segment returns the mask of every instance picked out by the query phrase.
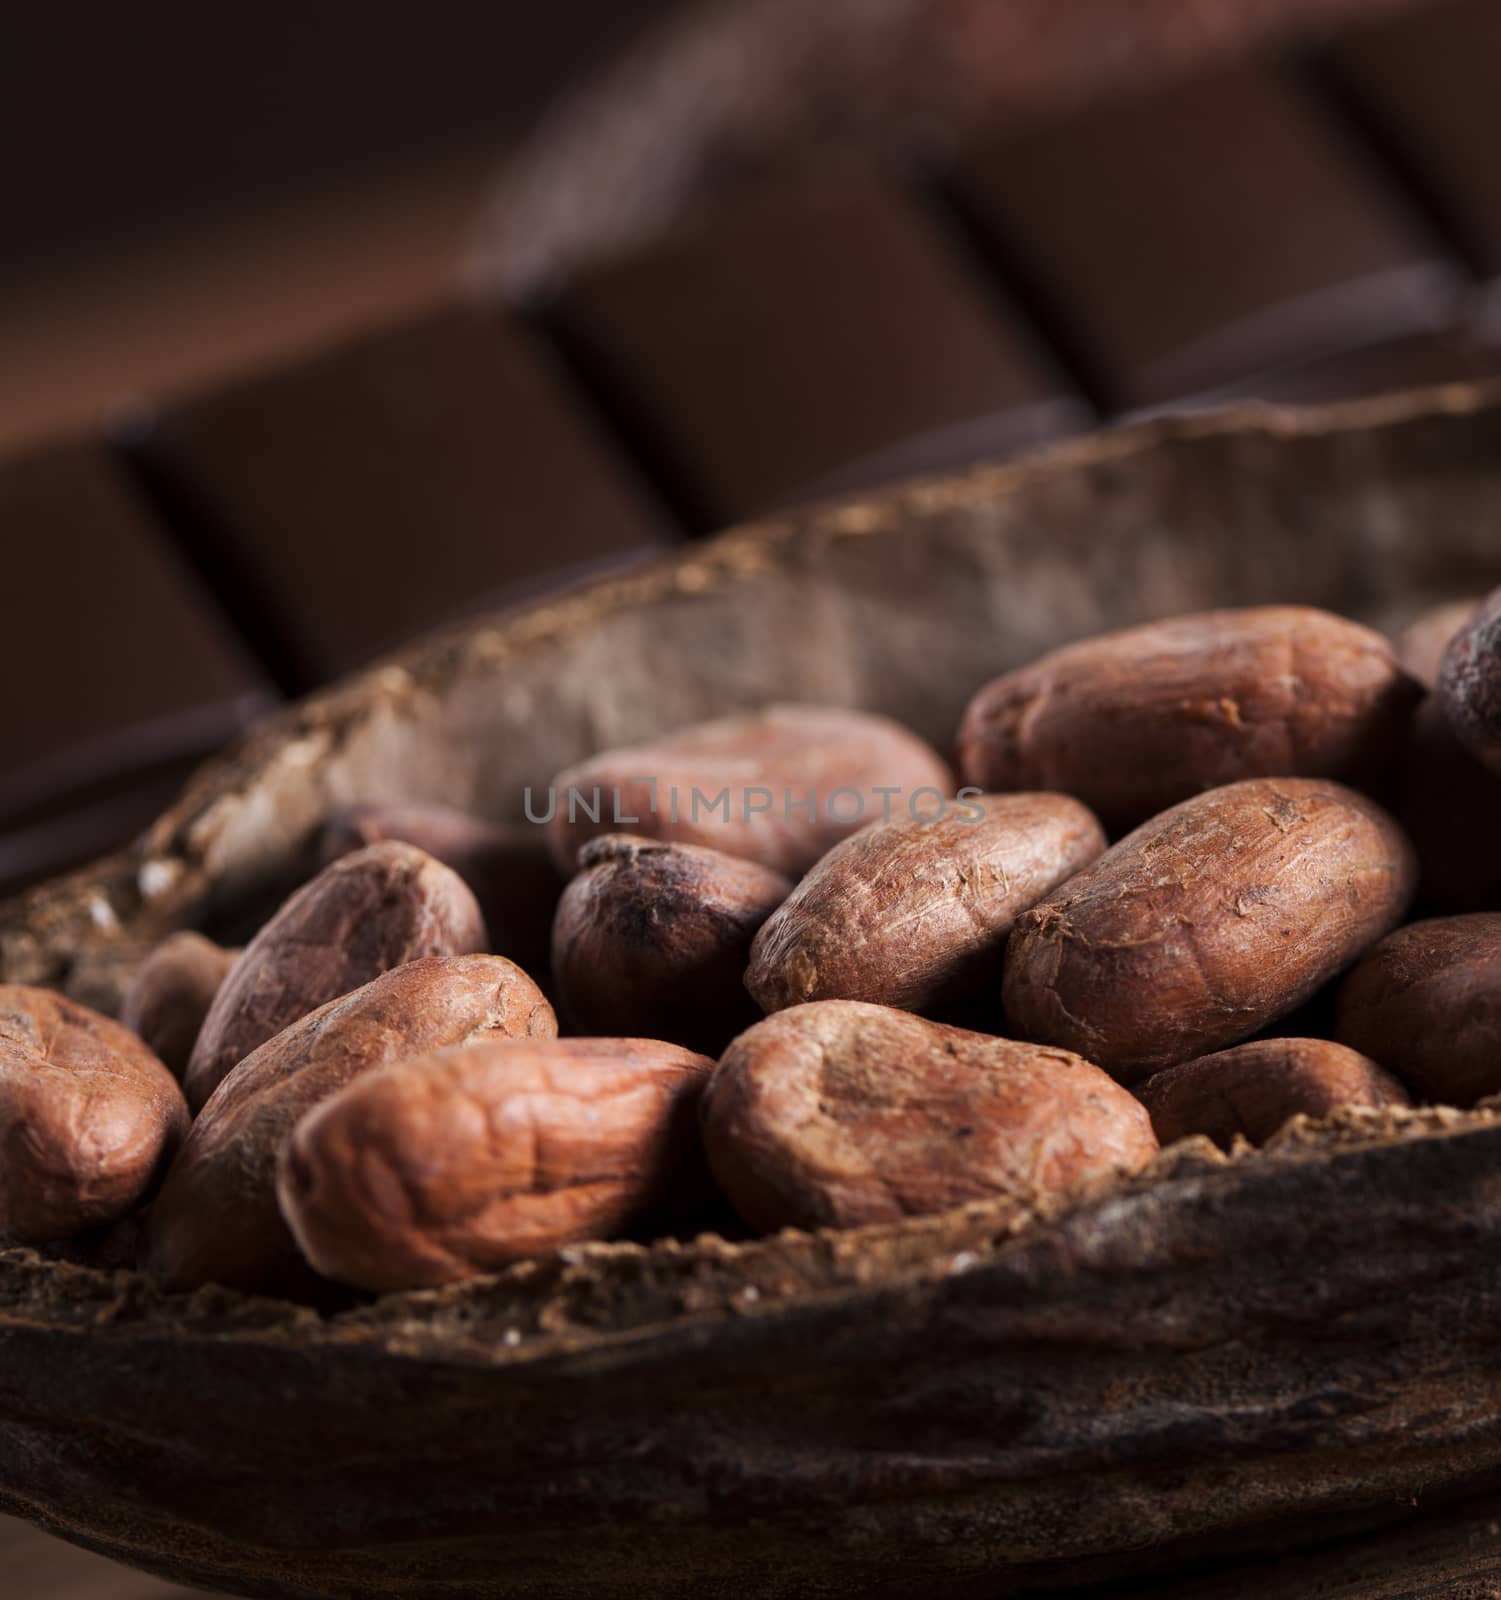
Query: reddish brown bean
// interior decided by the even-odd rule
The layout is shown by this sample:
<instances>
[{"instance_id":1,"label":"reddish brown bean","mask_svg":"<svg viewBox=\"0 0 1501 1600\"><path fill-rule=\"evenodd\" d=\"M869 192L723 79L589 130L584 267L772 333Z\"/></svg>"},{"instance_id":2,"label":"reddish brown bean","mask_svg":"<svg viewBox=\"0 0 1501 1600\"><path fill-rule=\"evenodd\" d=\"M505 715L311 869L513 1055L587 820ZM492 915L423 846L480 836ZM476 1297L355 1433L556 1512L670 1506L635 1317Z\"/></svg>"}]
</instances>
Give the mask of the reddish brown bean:
<instances>
[{"instance_id":1,"label":"reddish brown bean","mask_svg":"<svg viewBox=\"0 0 1501 1600\"><path fill-rule=\"evenodd\" d=\"M316 847L320 867L371 844L394 839L415 845L457 872L476 896L488 930L491 950L514 961L541 981L547 971L552 920L564 880L552 859L544 829L533 824L499 825L451 808L432 805L389 805L368 803L346 807L329 815L321 828Z\"/></svg>"},{"instance_id":2,"label":"reddish brown bean","mask_svg":"<svg viewBox=\"0 0 1501 1600\"><path fill-rule=\"evenodd\" d=\"M341 858L296 892L251 941L224 980L202 1026L183 1082L191 1107L200 1109L227 1074L256 1048L320 1006L363 985L384 972L427 956L459 955L483 950L488 938L475 897L454 872L418 848L390 840Z\"/></svg>"},{"instance_id":3,"label":"reddish brown bean","mask_svg":"<svg viewBox=\"0 0 1501 1600\"><path fill-rule=\"evenodd\" d=\"M198 933L184 930L167 937L142 964L123 997L120 1018L179 1079L184 1073L203 1023L220 986L241 951L221 947Z\"/></svg>"},{"instance_id":4,"label":"reddish brown bean","mask_svg":"<svg viewBox=\"0 0 1501 1600\"><path fill-rule=\"evenodd\" d=\"M1371 1059L1337 1043L1321 1039L1273 1038L1253 1041L1173 1066L1147 1080L1137 1092L1150 1114L1156 1135L1164 1145L1199 1134L1228 1150L1237 1135L1256 1145L1264 1144L1295 1114L1323 1119L1342 1107L1378 1108L1411 1104L1403 1085Z\"/></svg>"},{"instance_id":5,"label":"reddish brown bean","mask_svg":"<svg viewBox=\"0 0 1501 1600\"><path fill-rule=\"evenodd\" d=\"M201 1112L151 1211L147 1268L169 1287L182 1289L213 1281L253 1292L301 1293L307 1273L276 1206L275 1175L281 1147L302 1115L364 1074L406 1056L491 1037L553 1037L556 1022L543 995L521 970L501 957L474 955L421 960L404 965L304 1017L254 1051L228 1075Z\"/></svg>"},{"instance_id":6,"label":"reddish brown bean","mask_svg":"<svg viewBox=\"0 0 1501 1600\"><path fill-rule=\"evenodd\" d=\"M919 1011L952 1003L988 987L998 993L1005 940L1018 914L1094 860L1105 848L1104 832L1086 806L1053 793L969 797L938 820L872 825L835 846L807 875L756 936L744 982L766 1013L817 999L854 999Z\"/></svg>"},{"instance_id":7,"label":"reddish brown bean","mask_svg":"<svg viewBox=\"0 0 1501 1600\"><path fill-rule=\"evenodd\" d=\"M1411 847L1394 821L1372 801L1337 784L1311 779L1256 779L1220 788L1180 804L1136 830L1052 896L1020 916L1008 947L1002 997L1011 1026L1024 1036L1086 1053L1125 1083L1138 1082L1154 1071L1235 1043L1289 1013L1399 922L1412 897L1416 876Z\"/></svg>"},{"instance_id":8,"label":"reddish brown bean","mask_svg":"<svg viewBox=\"0 0 1501 1600\"><path fill-rule=\"evenodd\" d=\"M554 928L552 963L564 1012L572 1027L584 1033L668 1039L697 1050L716 1053L758 1014L741 981L756 930L792 889L789 880L770 869L703 847L608 834L587 844L579 854L580 872L562 895Z\"/></svg>"},{"instance_id":9,"label":"reddish brown bean","mask_svg":"<svg viewBox=\"0 0 1501 1600\"><path fill-rule=\"evenodd\" d=\"M1345 979L1337 1000L1337 1037L1354 1049L1375 1054L1421 1098L1462 1108L1501 1090L1501 914L1479 913L1414 922L1383 939Z\"/></svg>"},{"instance_id":10,"label":"reddish brown bean","mask_svg":"<svg viewBox=\"0 0 1501 1600\"><path fill-rule=\"evenodd\" d=\"M1091 806L1113 835L1196 793L1248 777L1293 775L1368 782L1392 768L1421 689L1397 664L1390 641L1368 628L1310 607L1276 606L1211 612L1126 629L1066 647L983 687L965 712L958 739L960 781L991 791L1059 789Z\"/></svg>"},{"instance_id":11,"label":"reddish brown bean","mask_svg":"<svg viewBox=\"0 0 1501 1600\"><path fill-rule=\"evenodd\" d=\"M364 1078L302 1119L285 1151L278 1185L282 1211L306 1257L326 1276L358 1287L387 1290L452 1282L585 1239L606 1238L640 1225L698 1185L696 1100L712 1063L706 1058L658 1040L567 1039L476 1045L404 1061Z\"/></svg>"},{"instance_id":12,"label":"reddish brown bean","mask_svg":"<svg viewBox=\"0 0 1501 1600\"><path fill-rule=\"evenodd\" d=\"M706 1149L714 1175L742 1217L757 1230L851 1226L892 1221L990 1197L1029 1200L1105 1173L1136 1170L1158 1148L1145 1109L1098 1068L1070 1053L948 1027L888 1007L828 1000L781 1011L745 1032L725 1053L704 1095L702 1118Z\"/></svg>"},{"instance_id":13,"label":"reddish brown bean","mask_svg":"<svg viewBox=\"0 0 1501 1600\"><path fill-rule=\"evenodd\" d=\"M187 1130L189 1111L170 1072L136 1035L114 1021L48 990L19 985L0 985L0 1234L12 1241L35 1244L57 1241L117 1221L148 1197Z\"/></svg>"}]
</instances>

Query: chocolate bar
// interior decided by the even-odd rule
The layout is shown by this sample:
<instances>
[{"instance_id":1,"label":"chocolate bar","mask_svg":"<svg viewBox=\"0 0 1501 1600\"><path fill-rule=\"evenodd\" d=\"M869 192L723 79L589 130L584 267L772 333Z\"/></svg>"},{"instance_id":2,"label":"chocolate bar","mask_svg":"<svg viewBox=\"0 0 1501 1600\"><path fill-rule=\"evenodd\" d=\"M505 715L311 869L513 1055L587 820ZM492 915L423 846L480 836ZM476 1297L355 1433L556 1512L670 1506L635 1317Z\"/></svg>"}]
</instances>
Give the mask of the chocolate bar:
<instances>
[{"instance_id":1,"label":"chocolate bar","mask_svg":"<svg viewBox=\"0 0 1501 1600\"><path fill-rule=\"evenodd\" d=\"M0 633L0 670L13 688L7 703L7 759L0 773L0 824L55 811L76 798L137 773L202 757L229 738L272 701L270 685L197 575L159 526L122 464L101 443L74 441L19 457L0 467L0 541L10 562L5 627Z\"/></svg>"},{"instance_id":2,"label":"chocolate bar","mask_svg":"<svg viewBox=\"0 0 1501 1600\"><path fill-rule=\"evenodd\" d=\"M1351 33L1332 52L1332 66L1337 76L1361 106L1480 278L1486 290L1486 314L1494 331L1501 333L1501 120L1497 78L1501 65L1501 9L1491 0L1452 0L1445 4L1421 7Z\"/></svg>"},{"instance_id":3,"label":"chocolate bar","mask_svg":"<svg viewBox=\"0 0 1501 1600\"><path fill-rule=\"evenodd\" d=\"M908 195L864 172L820 171L765 188L630 259L584 274L563 288L551 318L674 482L698 529L706 530L807 498L1006 453L1082 427L1090 413L997 285L985 282L960 243Z\"/></svg>"},{"instance_id":4,"label":"chocolate bar","mask_svg":"<svg viewBox=\"0 0 1501 1600\"><path fill-rule=\"evenodd\" d=\"M1025 132L978 138L960 157L952 181L996 251L1030 285L1098 388L1117 410L1152 406L1300 361L1439 328L1452 318L1461 290L1461 278L1397 189L1384 185L1341 127L1297 80L1254 63L1211 73Z\"/></svg>"},{"instance_id":5,"label":"chocolate bar","mask_svg":"<svg viewBox=\"0 0 1501 1600\"><path fill-rule=\"evenodd\" d=\"M497 310L454 308L413 324L351 342L320 357L192 399L166 412L140 449L186 537L212 550L225 589L237 596L261 647L287 688L306 688L364 662L441 620L506 604L662 549L678 536L671 520L548 352L520 323Z\"/></svg>"}]
</instances>

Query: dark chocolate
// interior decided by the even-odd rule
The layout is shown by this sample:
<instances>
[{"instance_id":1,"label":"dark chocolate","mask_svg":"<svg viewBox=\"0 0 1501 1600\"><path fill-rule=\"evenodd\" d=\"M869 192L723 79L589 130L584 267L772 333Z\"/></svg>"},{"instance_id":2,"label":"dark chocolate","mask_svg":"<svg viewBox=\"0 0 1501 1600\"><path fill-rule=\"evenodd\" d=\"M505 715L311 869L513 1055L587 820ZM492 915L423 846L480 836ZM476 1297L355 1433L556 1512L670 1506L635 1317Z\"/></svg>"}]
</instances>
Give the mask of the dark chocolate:
<instances>
[{"instance_id":1,"label":"dark chocolate","mask_svg":"<svg viewBox=\"0 0 1501 1600\"><path fill-rule=\"evenodd\" d=\"M1501 100L1497 81L1501 66L1501 7L1492 0L1451 0L1447 3L1417 7L1347 35L1331 53L1334 72L1374 122L1486 285L1489 317L1501 327Z\"/></svg>"},{"instance_id":2,"label":"dark chocolate","mask_svg":"<svg viewBox=\"0 0 1501 1600\"><path fill-rule=\"evenodd\" d=\"M674 540L674 528L547 351L523 326L497 311L461 307L341 346L319 357L184 403L163 415L143 448L157 483L248 612L289 687L306 686L348 669L444 620L515 602L662 549Z\"/></svg>"},{"instance_id":3,"label":"dark chocolate","mask_svg":"<svg viewBox=\"0 0 1501 1600\"><path fill-rule=\"evenodd\" d=\"M565 287L552 314L598 381L636 421L706 529L802 500L1001 455L1082 426L1089 414L1019 318L938 219L901 191L858 169L819 170L773 185L680 229L633 258L586 273Z\"/></svg>"},{"instance_id":4,"label":"dark chocolate","mask_svg":"<svg viewBox=\"0 0 1501 1600\"><path fill-rule=\"evenodd\" d=\"M1253 374L1442 326L1453 315L1461 279L1397 188L1386 184L1353 137L1301 82L1268 67L1244 64L1025 131L979 138L961 155L953 180L980 229L1045 302L1100 391L1122 410L1145 407L1241 381Z\"/></svg>"},{"instance_id":5,"label":"dark chocolate","mask_svg":"<svg viewBox=\"0 0 1501 1600\"><path fill-rule=\"evenodd\" d=\"M153 517L126 470L103 445L70 441L0 465L0 546L6 561L4 628L0 630L0 679L6 683L5 758L0 764L0 827L36 824L103 789L129 787L134 776L207 755L273 701L269 686L208 591Z\"/></svg>"}]
</instances>

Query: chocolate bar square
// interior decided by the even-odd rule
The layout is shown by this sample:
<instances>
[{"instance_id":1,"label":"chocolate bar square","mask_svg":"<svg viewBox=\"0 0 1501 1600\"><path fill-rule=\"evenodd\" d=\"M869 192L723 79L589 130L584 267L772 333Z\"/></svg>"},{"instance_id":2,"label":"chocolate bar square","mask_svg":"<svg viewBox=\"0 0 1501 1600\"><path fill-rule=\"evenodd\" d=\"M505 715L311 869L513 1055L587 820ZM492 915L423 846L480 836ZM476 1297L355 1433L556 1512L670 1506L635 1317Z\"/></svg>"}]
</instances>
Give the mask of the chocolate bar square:
<instances>
[{"instance_id":1,"label":"chocolate bar square","mask_svg":"<svg viewBox=\"0 0 1501 1600\"><path fill-rule=\"evenodd\" d=\"M565 287L552 313L584 363L647 442L702 530L791 503L992 457L1074 430L1088 421L1088 410L1004 299L936 220L902 190L862 170L822 169L764 187L672 234L636 257L588 272Z\"/></svg>"},{"instance_id":2,"label":"chocolate bar square","mask_svg":"<svg viewBox=\"0 0 1501 1600\"><path fill-rule=\"evenodd\" d=\"M225 741L275 698L269 684L209 591L161 527L120 461L101 443L73 440L0 465L0 544L8 556L4 627L0 631L0 675L11 688L6 700L7 758L0 773L0 824L59 811L89 791L126 786L133 775L201 757Z\"/></svg>"},{"instance_id":3,"label":"chocolate bar square","mask_svg":"<svg viewBox=\"0 0 1501 1600\"><path fill-rule=\"evenodd\" d=\"M1501 92L1501 7L1492 0L1453 0L1445 4L1424 6L1347 35L1332 53L1334 70L1378 126L1487 287L1487 318L1501 331Z\"/></svg>"},{"instance_id":4,"label":"chocolate bar square","mask_svg":"<svg viewBox=\"0 0 1501 1600\"><path fill-rule=\"evenodd\" d=\"M1268 66L1246 63L1027 130L980 137L961 155L954 185L994 247L1034 289L1084 369L1116 408L1130 410L1209 390L1298 361L1437 328L1452 318L1461 278L1396 188L1387 187L1345 130L1300 82Z\"/></svg>"},{"instance_id":5,"label":"chocolate bar square","mask_svg":"<svg viewBox=\"0 0 1501 1600\"><path fill-rule=\"evenodd\" d=\"M290 689L308 686L362 663L440 621L511 603L664 549L678 536L666 514L549 351L516 320L482 307L463 307L350 342L313 359L187 401L164 414L141 448L166 499L244 610L248 626Z\"/></svg>"}]
</instances>

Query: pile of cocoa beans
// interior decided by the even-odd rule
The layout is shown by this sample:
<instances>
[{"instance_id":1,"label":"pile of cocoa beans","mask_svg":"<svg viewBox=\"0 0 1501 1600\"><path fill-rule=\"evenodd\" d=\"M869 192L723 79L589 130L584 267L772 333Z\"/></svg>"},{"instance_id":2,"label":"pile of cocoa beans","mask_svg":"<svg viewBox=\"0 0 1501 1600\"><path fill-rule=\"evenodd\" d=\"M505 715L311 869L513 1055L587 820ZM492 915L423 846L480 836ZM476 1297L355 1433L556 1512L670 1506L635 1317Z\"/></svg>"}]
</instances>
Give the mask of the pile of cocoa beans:
<instances>
[{"instance_id":1,"label":"pile of cocoa beans","mask_svg":"<svg viewBox=\"0 0 1501 1600\"><path fill-rule=\"evenodd\" d=\"M1295 1116L1434 1103L1469 1108L1501 1082L1501 592L1433 612L1395 642L1353 622L1303 606L1226 610L1141 626L1071 645L976 688L957 731L952 763L895 721L842 709L781 704L593 756L525 800L526 820L499 824L435 808L351 807L325 820L313 874L241 950L175 933L140 967L117 1022L47 990L0 985L0 1233L6 1243L99 1250L180 1291L206 1284L314 1300L332 1284L364 1292L442 1285L586 1240L879 1224L988 1198L1030 1202L1146 1165L1161 1144L1202 1135L1226 1149L1265 1142Z\"/></svg>"}]
</instances>

